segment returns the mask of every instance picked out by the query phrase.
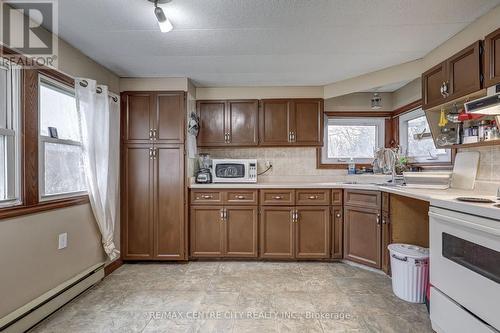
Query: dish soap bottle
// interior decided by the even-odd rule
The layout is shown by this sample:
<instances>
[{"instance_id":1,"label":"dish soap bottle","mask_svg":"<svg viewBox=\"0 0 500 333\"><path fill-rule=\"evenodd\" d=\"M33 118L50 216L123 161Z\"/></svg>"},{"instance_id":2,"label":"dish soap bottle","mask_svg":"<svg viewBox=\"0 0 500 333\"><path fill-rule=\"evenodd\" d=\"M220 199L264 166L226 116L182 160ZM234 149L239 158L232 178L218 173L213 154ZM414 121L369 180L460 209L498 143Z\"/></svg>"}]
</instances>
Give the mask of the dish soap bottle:
<instances>
[{"instance_id":1,"label":"dish soap bottle","mask_svg":"<svg viewBox=\"0 0 500 333\"><path fill-rule=\"evenodd\" d=\"M351 175L355 175L356 173L356 168L355 163L353 158L351 156L348 166L348 174Z\"/></svg>"}]
</instances>

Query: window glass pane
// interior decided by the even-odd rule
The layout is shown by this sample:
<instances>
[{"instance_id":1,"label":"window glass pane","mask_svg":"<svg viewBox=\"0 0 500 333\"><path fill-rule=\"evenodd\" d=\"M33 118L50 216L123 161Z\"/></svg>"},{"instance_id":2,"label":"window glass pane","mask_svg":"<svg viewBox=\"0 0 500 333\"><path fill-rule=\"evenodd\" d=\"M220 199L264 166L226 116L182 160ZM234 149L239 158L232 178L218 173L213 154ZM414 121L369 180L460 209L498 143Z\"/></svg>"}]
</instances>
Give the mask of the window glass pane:
<instances>
[{"instance_id":1,"label":"window glass pane","mask_svg":"<svg viewBox=\"0 0 500 333\"><path fill-rule=\"evenodd\" d=\"M8 78L8 71L5 69L0 67L0 128L7 128L7 113L8 107L7 100Z\"/></svg>"},{"instance_id":2,"label":"window glass pane","mask_svg":"<svg viewBox=\"0 0 500 333\"><path fill-rule=\"evenodd\" d=\"M376 149L377 141L377 127L373 125L362 126L328 125L328 158L374 158L374 150Z\"/></svg>"},{"instance_id":3,"label":"window glass pane","mask_svg":"<svg viewBox=\"0 0 500 333\"><path fill-rule=\"evenodd\" d=\"M45 191L44 195L50 195L86 191L86 184L82 156L82 147L77 146L46 142L44 155L45 157Z\"/></svg>"},{"instance_id":4,"label":"window glass pane","mask_svg":"<svg viewBox=\"0 0 500 333\"><path fill-rule=\"evenodd\" d=\"M430 128L428 124L425 115L408 121L408 156L413 157L434 157L438 155L446 155L446 149L436 149L432 137L427 137L419 140L415 138L415 134L430 133Z\"/></svg>"},{"instance_id":5,"label":"window glass pane","mask_svg":"<svg viewBox=\"0 0 500 333\"><path fill-rule=\"evenodd\" d=\"M6 140L5 136L0 135L0 200L4 200L7 199L7 178L6 153Z\"/></svg>"},{"instance_id":6,"label":"window glass pane","mask_svg":"<svg viewBox=\"0 0 500 333\"><path fill-rule=\"evenodd\" d=\"M81 140L79 127L79 122L75 98L67 93L42 83L40 86L40 134L44 136L49 136L48 126L57 128L58 135L59 139L79 141Z\"/></svg>"}]
</instances>

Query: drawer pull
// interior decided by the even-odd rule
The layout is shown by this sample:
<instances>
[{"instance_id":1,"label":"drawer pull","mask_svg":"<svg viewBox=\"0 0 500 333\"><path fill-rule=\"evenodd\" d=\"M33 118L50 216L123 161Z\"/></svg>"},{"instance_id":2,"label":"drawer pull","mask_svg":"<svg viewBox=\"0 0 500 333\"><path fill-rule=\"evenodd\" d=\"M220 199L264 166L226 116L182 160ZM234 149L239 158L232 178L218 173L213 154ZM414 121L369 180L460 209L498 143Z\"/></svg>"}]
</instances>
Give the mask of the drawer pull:
<instances>
[{"instance_id":1,"label":"drawer pull","mask_svg":"<svg viewBox=\"0 0 500 333\"><path fill-rule=\"evenodd\" d=\"M214 197L211 195L202 195L201 198L204 199L211 199Z\"/></svg>"},{"instance_id":2,"label":"drawer pull","mask_svg":"<svg viewBox=\"0 0 500 333\"><path fill-rule=\"evenodd\" d=\"M341 218L341 214L339 213L337 213L336 216L337 218Z\"/></svg>"},{"instance_id":3,"label":"drawer pull","mask_svg":"<svg viewBox=\"0 0 500 333\"><path fill-rule=\"evenodd\" d=\"M235 199L241 200L245 199L245 196L241 195L239 195L235 197L237 198Z\"/></svg>"},{"instance_id":4,"label":"drawer pull","mask_svg":"<svg viewBox=\"0 0 500 333\"><path fill-rule=\"evenodd\" d=\"M313 200L315 200L319 198L319 196L317 195L311 195L313 196L309 196L308 199Z\"/></svg>"},{"instance_id":5,"label":"drawer pull","mask_svg":"<svg viewBox=\"0 0 500 333\"><path fill-rule=\"evenodd\" d=\"M284 198L281 196L274 196L273 199L278 200L280 200Z\"/></svg>"}]
</instances>

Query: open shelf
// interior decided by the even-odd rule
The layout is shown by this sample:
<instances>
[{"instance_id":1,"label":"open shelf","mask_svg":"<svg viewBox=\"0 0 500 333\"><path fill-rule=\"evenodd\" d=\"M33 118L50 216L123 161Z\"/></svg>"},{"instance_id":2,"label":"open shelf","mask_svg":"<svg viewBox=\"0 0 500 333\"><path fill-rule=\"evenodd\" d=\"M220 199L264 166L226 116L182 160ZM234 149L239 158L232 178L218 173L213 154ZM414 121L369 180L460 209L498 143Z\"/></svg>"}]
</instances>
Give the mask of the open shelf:
<instances>
[{"instance_id":1,"label":"open shelf","mask_svg":"<svg viewBox=\"0 0 500 333\"><path fill-rule=\"evenodd\" d=\"M492 140L488 141L484 141L475 143L463 144L458 144L452 145L448 147L442 147L445 148L470 148L486 146L499 145L500 145L500 140Z\"/></svg>"}]
</instances>

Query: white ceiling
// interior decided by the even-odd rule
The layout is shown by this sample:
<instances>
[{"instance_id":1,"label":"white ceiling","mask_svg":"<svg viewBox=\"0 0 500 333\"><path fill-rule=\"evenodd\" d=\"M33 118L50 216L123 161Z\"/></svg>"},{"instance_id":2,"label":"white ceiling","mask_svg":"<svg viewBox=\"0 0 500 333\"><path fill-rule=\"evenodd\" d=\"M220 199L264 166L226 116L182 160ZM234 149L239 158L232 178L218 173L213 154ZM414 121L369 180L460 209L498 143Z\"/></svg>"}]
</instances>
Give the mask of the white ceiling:
<instances>
[{"instance_id":1,"label":"white ceiling","mask_svg":"<svg viewBox=\"0 0 500 333\"><path fill-rule=\"evenodd\" d=\"M175 0L162 6L174 25L174 31L166 34L160 32L153 13L153 4L145 0L59 0L59 34L65 40L122 77L151 77L156 76L189 77L199 86L305 85L322 85L420 58L500 3L500 0L263 0Z\"/></svg>"}]
</instances>

